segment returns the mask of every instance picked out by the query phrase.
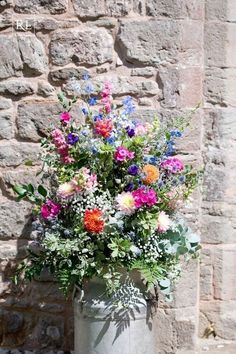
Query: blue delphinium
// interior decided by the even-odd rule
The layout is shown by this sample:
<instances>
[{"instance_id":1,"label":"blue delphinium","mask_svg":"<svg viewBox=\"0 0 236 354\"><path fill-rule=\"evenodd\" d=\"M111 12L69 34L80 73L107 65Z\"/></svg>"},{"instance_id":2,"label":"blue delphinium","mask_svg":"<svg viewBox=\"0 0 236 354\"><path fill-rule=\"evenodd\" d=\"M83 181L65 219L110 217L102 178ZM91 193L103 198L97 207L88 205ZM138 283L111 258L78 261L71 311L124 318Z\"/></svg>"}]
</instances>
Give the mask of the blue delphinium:
<instances>
[{"instance_id":1,"label":"blue delphinium","mask_svg":"<svg viewBox=\"0 0 236 354\"><path fill-rule=\"evenodd\" d=\"M144 162L147 163L154 165L158 165L156 164L160 161L159 160L156 156L150 155L146 155L144 158Z\"/></svg>"},{"instance_id":2,"label":"blue delphinium","mask_svg":"<svg viewBox=\"0 0 236 354\"><path fill-rule=\"evenodd\" d=\"M128 96L124 98L122 102L123 104L124 109L123 113L126 115L129 115L135 111L135 106L133 102L132 97Z\"/></svg>"},{"instance_id":3,"label":"blue delphinium","mask_svg":"<svg viewBox=\"0 0 236 354\"><path fill-rule=\"evenodd\" d=\"M95 106L97 103L97 98L96 97L92 97L88 99L88 104L91 106Z\"/></svg>"},{"instance_id":4,"label":"blue delphinium","mask_svg":"<svg viewBox=\"0 0 236 354\"><path fill-rule=\"evenodd\" d=\"M103 114L101 113L99 113L93 117L93 119L96 123L97 120L101 120L103 118Z\"/></svg>"},{"instance_id":5,"label":"blue delphinium","mask_svg":"<svg viewBox=\"0 0 236 354\"><path fill-rule=\"evenodd\" d=\"M88 110L86 108L82 108L82 112L85 116L86 115L88 114Z\"/></svg>"},{"instance_id":6,"label":"blue delphinium","mask_svg":"<svg viewBox=\"0 0 236 354\"><path fill-rule=\"evenodd\" d=\"M173 140L167 140L166 143L167 147L165 153L166 156L172 156L174 154L175 150L175 144Z\"/></svg>"},{"instance_id":7,"label":"blue delphinium","mask_svg":"<svg viewBox=\"0 0 236 354\"><path fill-rule=\"evenodd\" d=\"M177 129L173 130L170 131L171 137L178 138L182 137L182 135L181 131L180 131Z\"/></svg>"},{"instance_id":8,"label":"blue delphinium","mask_svg":"<svg viewBox=\"0 0 236 354\"><path fill-rule=\"evenodd\" d=\"M179 176L179 179L180 183L185 183L186 177L184 176Z\"/></svg>"},{"instance_id":9,"label":"blue delphinium","mask_svg":"<svg viewBox=\"0 0 236 354\"><path fill-rule=\"evenodd\" d=\"M106 139L106 142L112 145L114 144L116 139L114 135L111 135L110 137Z\"/></svg>"},{"instance_id":10,"label":"blue delphinium","mask_svg":"<svg viewBox=\"0 0 236 354\"><path fill-rule=\"evenodd\" d=\"M83 80L85 80L86 81L90 79L90 77L88 73L86 73L82 76Z\"/></svg>"},{"instance_id":11,"label":"blue delphinium","mask_svg":"<svg viewBox=\"0 0 236 354\"><path fill-rule=\"evenodd\" d=\"M94 87L92 83L90 82L89 82L85 85L84 89L85 93L90 94L94 91Z\"/></svg>"},{"instance_id":12,"label":"blue delphinium","mask_svg":"<svg viewBox=\"0 0 236 354\"><path fill-rule=\"evenodd\" d=\"M68 144L73 145L74 145L78 142L79 138L78 136L72 133L69 133L67 136L67 140Z\"/></svg>"}]
</instances>

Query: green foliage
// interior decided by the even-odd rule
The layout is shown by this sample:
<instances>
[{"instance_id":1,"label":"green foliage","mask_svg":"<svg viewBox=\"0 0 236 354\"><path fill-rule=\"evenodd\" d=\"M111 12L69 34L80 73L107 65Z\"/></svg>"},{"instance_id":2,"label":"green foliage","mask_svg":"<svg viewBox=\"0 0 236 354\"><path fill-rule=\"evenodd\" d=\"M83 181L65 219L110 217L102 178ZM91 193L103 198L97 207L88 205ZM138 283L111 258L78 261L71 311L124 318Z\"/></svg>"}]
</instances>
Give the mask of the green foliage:
<instances>
[{"instance_id":1,"label":"green foliage","mask_svg":"<svg viewBox=\"0 0 236 354\"><path fill-rule=\"evenodd\" d=\"M144 259L138 259L133 262L131 266L131 270L137 270L141 273L142 277L143 277L148 289L150 289L158 283L163 277L165 273L165 269L160 265L156 264L151 264L147 263Z\"/></svg>"}]
</instances>

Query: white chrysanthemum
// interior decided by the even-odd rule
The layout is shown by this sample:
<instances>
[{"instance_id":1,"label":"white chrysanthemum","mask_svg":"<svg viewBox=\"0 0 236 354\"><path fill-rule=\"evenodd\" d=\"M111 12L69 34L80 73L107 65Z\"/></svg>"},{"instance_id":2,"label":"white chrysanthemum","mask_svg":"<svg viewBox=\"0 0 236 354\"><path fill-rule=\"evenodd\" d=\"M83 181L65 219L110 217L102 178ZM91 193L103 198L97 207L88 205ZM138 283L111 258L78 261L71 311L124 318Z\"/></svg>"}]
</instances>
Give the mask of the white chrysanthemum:
<instances>
[{"instance_id":1,"label":"white chrysanthemum","mask_svg":"<svg viewBox=\"0 0 236 354\"><path fill-rule=\"evenodd\" d=\"M116 199L117 205L117 209L127 215L131 215L135 210L135 201L132 194L129 192L122 192L121 194L117 195Z\"/></svg>"},{"instance_id":2,"label":"white chrysanthemum","mask_svg":"<svg viewBox=\"0 0 236 354\"><path fill-rule=\"evenodd\" d=\"M157 224L157 229L158 231L163 233L167 231L170 227L171 225L171 221L168 215L163 211L161 212L160 213L158 217Z\"/></svg>"}]
</instances>

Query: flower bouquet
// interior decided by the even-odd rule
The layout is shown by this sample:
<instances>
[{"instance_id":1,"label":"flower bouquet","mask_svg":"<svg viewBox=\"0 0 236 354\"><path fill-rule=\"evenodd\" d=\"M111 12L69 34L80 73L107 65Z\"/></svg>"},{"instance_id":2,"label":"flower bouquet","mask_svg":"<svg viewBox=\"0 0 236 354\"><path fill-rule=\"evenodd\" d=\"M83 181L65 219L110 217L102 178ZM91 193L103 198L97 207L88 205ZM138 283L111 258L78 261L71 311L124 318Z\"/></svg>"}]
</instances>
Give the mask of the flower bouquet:
<instances>
[{"instance_id":1,"label":"flower bouquet","mask_svg":"<svg viewBox=\"0 0 236 354\"><path fill-rule=\"evenodd\" d=\"M61 92L58 96L63 109L56 126L49 130L47 138L42 139L43 159L42 183L38 187L31 185L16 185L14 189L20 200L24 198L34 203L33 218L34 239L30 245L27 259L20 265L17 272L30 280L47 268L58 281L61 287L66 293L76 285L82 287L86 280L97 277L105 280L108 294L114 294L120 286L121 268L129 272L133 270L140 272L143 280L148 289L158 286L168 298L173 282L179 274L182 259L196 256L200 247L199 238L190 231L179 217L177 212L197 184L198 175L191 166L185 165L175 154L175 142L182 137L183 131L188 124L189 118L178 117L169 128L167 123L161 124L156 116L152 123L142 122L135 118L135 107L131 97L124 98L122 104L115 105L112 96L112 85L108 82L96 90L85 76L79 98L67 99ZM83 120L79 119L71 114L72 106L79 103Z\"/></svg>"}]
</instances>

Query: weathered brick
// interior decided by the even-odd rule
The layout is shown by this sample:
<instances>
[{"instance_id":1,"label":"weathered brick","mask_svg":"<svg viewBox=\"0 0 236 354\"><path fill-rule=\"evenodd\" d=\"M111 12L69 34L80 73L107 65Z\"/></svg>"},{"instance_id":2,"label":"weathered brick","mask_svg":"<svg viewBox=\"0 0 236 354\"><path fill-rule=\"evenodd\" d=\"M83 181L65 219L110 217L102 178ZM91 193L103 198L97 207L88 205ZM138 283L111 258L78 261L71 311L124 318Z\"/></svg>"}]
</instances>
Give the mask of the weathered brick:
<instances>
[{"instance_id":1,"label":"weathered brick","mask_svg":"<svg viewBox=\"0 0 236 354\"><path fill-rule=\"evenodd\" d=\"M223 339L234 340L236 339L235 327L236 325L236 301L202 301L200 307L201 311L203 315L200 318L200 322L201 334L203 334L204 330L209 325L209 321L213 322L216 334L218 336Z\"/></svg>"},{"instance_id":2,"label":"weathered brick","mask_svg":"<svg viewBox=\"0 0 236 354\"><path fill-rule=\"evenodd\" d=\"M85 68L65 67L67 68L64 68L52 71L49 74L50 79L54 82L60 84L61 84L70 79L73 78L80 80L83 78L83 75L88 74L88 70Z\"/></svg>"},{"instance_id":3,"label":"weathered brick","mask_svg":"<svg viewBox=\"0 0 236 354\"><path fill-rule=\"evenodd\" d=\"M182 65L198 65L202 62L201 47L201 41L198 40L202 35L202 27L193 21L188 22L186 21L181 22L165 20L139 21L135 20L130 22L122 21L119 35L120 45L127 61L134 64L137 63L157 66L161 64L173 64L177 63L179 58Z\"/></svg>"},{"instance_id":4,"label":"weathered brick","mask_svg":"<svg viewBox=\"0 0 236 354\"><path fill-rule=\"evenodd\" d=\"M27 35L20 34L18 37L19 48L24 66L24 70L28 77L29 76L34 76L39 75L45 73L47 67L48 61L45 50L43 44L36 36L27 34Z\"/></svg>"},{"instance_id":5,"label":"weathered brick","mask_svg":"<svg viewBox=\"0 0 236 354\"><path fill-rule=\"evenodd\" d=\"M156 341L156 354L169 353L175 353L177 349L181 351L182 350L190 351L196 349L196 332L197 328L196 324L197 312L196 308L192 307L185 307L187 308L175 309L171 309L165 310L161 309L157 309L157 313L154 324L156 327L156 331L155 335Z\"/></svg>"},{"instance_id":6,"label":"weathered brick","mask_svg":"<svg viewBox=\"0 0 236 354\"><path fill-rule=\"evenodd\" d=\"M34 102L26 101L22 101L18 107L17 122L18 132L19 136L23 139L32 141L36 142L40 141L43 136L46 136L50 127L57 126L60 120L59 115L62 111L61 105L56 101L38 101ZM81 110L76 104L71 111L72 116L74 116L78 119L82 115Z\"/></svg>"},{"instance_id":7,"label":"weathered brick","mask_svg":"<svg viewBox=\"0 0 236 354\"><path fill-rule=\"evenodd\" d=\"M39 181L40 177L36 179L36 175L38 171L39 173L40 168L39 166L35 167L29 167L25 166L24 168L22 167L12 170L3 170L0 174L0 184L2 184L2 188L4 189L4 195L6 195L11 198L16 196L15 192L13 190L14 185L19 184L29 184L29 180L35 187Z\"/></svg>"},{"instance_id":8,"label":"weathered brick","mask_svg":"<svg viewBox=\"0 0 236 354\"><path fill-rule=\"evenodd\" d=\"M236 47L236 42L235 35L236 24L232 23L222 23L224 22L215 23L213 27L210 22L206 23L205 30L205 42L207 45L205 48L206 55L205 56L205 63L207 66L226 67L236 67L236 57L235 53Z\"/></svg>"},{"instance_id":9,"label":"weathered brick","mask_svg":"<svg viewBox=\"0 0 236 354\"><path fill-rule=\"evenodd\" d=\"M15 36L9 35L4 35L6 36L1 35L0 38L0 46L1 50L0 63L0 78L3 79L8 78L12 76L19 76L20 72L23 68L23 64L21 59L21 55L19 49L17 39Z\"/></svg>"},{"instance_id":10,"label":"weathered brick","mask_svg":"<svg viewBox=\"0 0 236 354\"><path fill-rule=\"evenodd\" d=\"M96 65L101 64L107 62L111 62L113 57L113 40L110 34L104 29L86 28L88 29L76 29L68 31L59 32L53 35L50 47L51 61L56 65L65 65L73 62L78 65Z\"/></svg>"},{"instance_id":11,"label":"weathered brick","mask_svg":"<svg viewBox=\"0 0 236 354\"><path fill-rule=\"evenodd\" d=\"M3 110L7 109L12 108L12 100L5 98L2 97L0 100L0 110Z\"/></svg>"},{"instance_id":12,"label":"weathered brick","mask_svg":"<svg viewBox=\"0 0 236 354\"><path fill-rule=\"evenodd\" d=\"M170 17L176 19L192 18L193 19L202 19L204 12L204 0L190 0L177 1L173 2L172 0L147 0L146 5L146 13L148 16L161 17Z\"/></svg>"},{"instance_id":13,"label":"weathered brick","mask_svg":"<svg viewBox=\"0 0 236 354\"><path fill-rule=\"evenodd\" d=\"M217 247L215 250L214 265L213 263L214 271L214 298L221 300L236 300L236 242L235 245L225 245L221 247ZM236 232L233 230L234 237L234 241L236 240L235 235L236 237ZM227 232L227 230L224 231Z\"/></svg>"},{"instance_id":14,"label":"weathered brick","mask_svg":"<svg viewBox=\"0 0 236 354\"><path fill-rule=\"evenodd\" d=\"M0 139L10 139L14 137L14 125L13 116L12 112L6 111L4 111L0 113Z\"/></svg>"},{"instance_id":15,"label":"weathered brick","mask_svg":"<svg viewBox=\"0 0 236 354\"><path fill-rule=\"evenodd\" d=\"M14 141L8 142L0 141L0 167L3 167L18 166L29 160L34 164L39 164L39 145L34 143L24 143L12 142Z\"/></svg>"},{"instance_id":16,"label":"weathered brick","mask_svg":"<svg viewBox=\"0 0 236 354\"><path fill-rule=\"evenodd\" d=\"M21 236L29 236L31 228L30 216L31 214L31 204L24 202L19 203L19 204L14 201L7 200L1 202L0 217L0 239L9 238L17 238Z\"/></svg>"},{"instance_id":17,"label":"weathered brick","mask_svg":"<svg viewBox=\"0 0 236 354\"><path fill-rule=\"evenodd\" d=\"M38 13L42 14L43 13L48 14L46 13L54 14L58 14L66 12L68 4L68 0L48 0L41 2L43 1L37 0L15 0L15 5L14 9L16 12L23 13L30 13L35 14L33 13Z\"/></svg>"},{"instance_id":18,"label":"weathered brick","mask_svg":"<svg viewBox=\"0 0 236 354\"><path fill-rule=\"evenodd\" d=\"M201 225L202 242L210 244L228 243L232 243L236 241L236 232L234 228L234 226L231 222L229 218L223 216L203 215L202 214Z\"/></svg>"},{"instance_id":19,"label":"weathered brick","mask_svg":"<svg viewBox=\"0 0 236 354\"><path fill-rule=\"evenodd\" d=\"M0 93L4 95L13 95L18 97L18 98L23 95L31 95L35 93L36 89L35 85L27 80L28 81L25 81L17 79L18 80L13 79L13 80L4 81L0 82Z\"/></svg>"},{"instance_id":20,"label":"weathered brick","mask_svg":"<svg viewBox=\"0 0 236 354\"><path fill-rule=\"evenodd\" d=\"M209 20L220 20L225 21L227 18L227 5L221 0L205 0L206 5L205 10L206 8L206 19ZM227 1L228 3L228 0Z\"/></svg>"},{"instance_id":21,"label":"weathered brick","mask_svg":"<svg viewBox=\"0 0 236 354\"><path fill-rule=\"evenodd\" d=\"M130 0L126 0L118 1L114 2L113 0L93 0L88 3L86 0L73 0L73 1L75 12L79 18L86 18L88 19L93 18L97 18L101 16L108 16L117 17L126 16L131 11L132 7L132 1Z\"/></svg>"}]
</instances>

